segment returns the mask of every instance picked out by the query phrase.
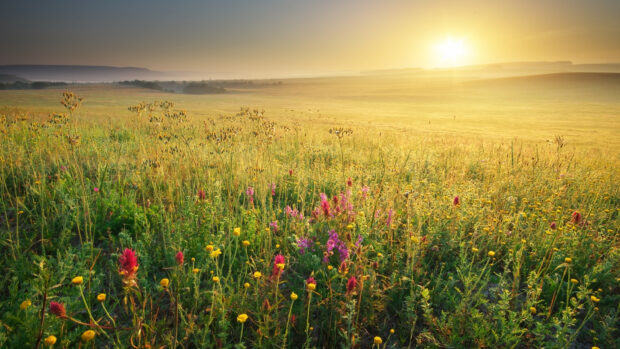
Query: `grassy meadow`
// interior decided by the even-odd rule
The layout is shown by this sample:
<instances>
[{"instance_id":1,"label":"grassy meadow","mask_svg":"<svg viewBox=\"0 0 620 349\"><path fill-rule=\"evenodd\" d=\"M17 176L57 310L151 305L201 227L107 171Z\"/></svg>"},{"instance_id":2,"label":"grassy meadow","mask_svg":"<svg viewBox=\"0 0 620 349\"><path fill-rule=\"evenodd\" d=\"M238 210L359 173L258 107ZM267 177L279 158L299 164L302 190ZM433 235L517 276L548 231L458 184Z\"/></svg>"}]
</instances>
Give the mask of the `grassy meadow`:
<instances>
[{"instance_id":1,"label":"grassy meadow","mask_svg":"<svg viewBox=\"0 0 620 349\"><path fill-rule=\"evenodd\" d=\"M364 348L441 347L560 348L619 348L620 254L618 232L620 225L620 84L554 76L526 79L489 76L473 81L469 74L397 72L346 77L291 79L276 85L239 89L216 95L179 95L109 84L73 85L66 89L0 91L0 273L0 347L193 348Z\"/></svg>"}]
</instances>

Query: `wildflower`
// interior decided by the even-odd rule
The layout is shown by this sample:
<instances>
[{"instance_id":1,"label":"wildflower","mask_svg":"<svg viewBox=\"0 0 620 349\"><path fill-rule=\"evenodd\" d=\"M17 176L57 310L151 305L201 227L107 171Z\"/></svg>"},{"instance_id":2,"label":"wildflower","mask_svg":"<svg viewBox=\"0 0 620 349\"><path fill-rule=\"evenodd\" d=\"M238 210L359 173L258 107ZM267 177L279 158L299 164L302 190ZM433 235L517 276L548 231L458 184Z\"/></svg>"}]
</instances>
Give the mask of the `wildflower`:
<instances>
[{"instance_id":1,"label":"wildflower","mask_svg":"<svg viewBox=\"0 0 620 349\"><path fill-rule=\"evenodd\" d=\"M352 179L349 177L347 180L347 186L351 187L352 185Z\"/></svg>"},{"instance_id":2,"label":"wildflower","mask_svg":"<svg viewBox=\"0 0 620 349\"><path fill-rule=\"evenodd\" d=\"M347 295L351 293L357 287L358 283L356 278L354 277L356 276L352 276L348 279L346 287L346 293Z\"/></svg>"},{"instance_id":3,"label":"wildflower","mask_svg":"<svg viewBox=\"0 0 620 349\"><path fill-rule=\"evenodd\" d=\"M237 321L240 323L245 323L247 321L248 317L248 315L244 313L237 316Z\"/></svg>"},{"instance_id":4,"label":"wildflower","mask_svg":"<svg viewBox=\"0 0 620 349\"><path fill-rule=\"evenodd\" d=\"M537 311L537 310L536 308L532 306L533 307L529 307L531 308L529 309L532 314L535 315Z\"/></svg>"},{"instance_id":5,"label":"wildflower","mask_svg":"<svg viewBox=\"0 0 620 349\"><path fill-rule=\"evenodd\" d=\"M381 337L377 336L375 336L373 340L373 343L377 345L378 345L382 344L382 340Z\"/></svg>"},{"instance_id":6,"label":"wildflower","mask_svg":"<svg viewBox=\"0 0 620 349\"><path fill-rule=\"evenodd\" d=\"M210 253L210 255L212 258L216 258L223 253L221 251L219 248L214 250Z\"/></svg>"},{"instance_id":7,"label":"wildflower","mask_svg":"<svg viewBox=\"0 0 620 349\"><path fill-rule=\"evenodd\" d=\"M99 188L98 187L94 187L93 189L95 193L98 193L99 192Z\"/></svg>"},{"instance_id":8,"label":"wildflower","mask_svg":"<svg viewBox=\"0 0 620 349\"><path fill-rule=\"evenodd\" d=\"M316 283L315 279L311 276L306 280L306 286L308 290L313 291L314 291L316 287Z\"/></svg>"},{"instance_id":9,"label":"wildflower","mask_svg":"<svg viewBox=\"0 0 620 349\"><path fill-rule=\"evenodd\" d=\"M415 236L412 236L411 239L412 242L415 243L419 243L420 241L421 240L417 237Z\"/></svg>"},{"instance_id":10,"label":"wildflower","mask_svg":"<svg viewBox=\"0 0 620 349\"><path fill-rule=\"evenodd\" d=\"M577 211L574 211L571 216L571 223L574 223L572 224L577 225L581 223L582 218L581 214Z\"/></svg>"},{"instance_id":11,"label":"wildflower","mask_svg":"<svg viewBox=\"0 0 620 349\"><path fill-rule=\"evenodd\" d=\"M250 242L247 240L243 240L242 245L246 247L250 245Z\"/></svg>"},{"instance_id":12,"label":"wildflower","mask_svg":"<svg viewBox=\"0 0 620 349\"><path fill-rule=\"evenodd\" d=\"M178 251L176 255L175 256L176 261L178 265L182 265L184 262L184 255L182 251Z\"/></svg>"},{"instance_id":13,"label":"wildflower","mask_svg":"<svg viewBox=\"0 0 620 349\"><path fill-rule=\"evenodd\" d=\"M20 308L21 310L25 310L32 305L32 303L31 301L27 299L22 302L21 301Z\"/></svg>"},{"instance_id":14,"label":"wildflower","mask_svg":"<svg viewBox=\"0 0 620 349\"><path fill-rule=\"evenodd\" d=\"M193 268L192 271L195 275L196 274L200 272L200 269L198 268Z\"/></svg>"},{"instance_id":15,"label":"wildflower","mask_svg":"<svg viewBox=\"0 0 620 349\"><path fill-rule=\"evenodd\" d=\"M570 263L572 262L572 258L568 257L566 257L564 261L566 262L564 263Z\"/></svg>"},{"instance_id":16,"label":"wildflower","mask_svg":"<svg viewBox=\"0 0 620 349\"><path fill-rule=\"evenodd\" d=\"M262 275L262 273L258 271L256 271L253 274L253 276L255 279L259 279Z\"/></svg>"},{"instance_id":17,"label":"wildflower","mask_svg":"<svg viewBox=\"0 0 620 349\"><path fill-rule=\"evenodd\" d=\"M275 194L276 185L277 184L273 183L271 185L271 195L274 196L275 196L276 192Z\"/></svg>"},{"instance_id":18,"label":"wildflower","mask_svg":"<svg viewBox=\"0 0 620 349\"><path fill-rule=\"evenodd\" d=\"M135 251L131 249L127 248L123 252L123 254L119 258L119 265L120 263L119 271L122 276L127 280L132 279L137 271L139 266L137 262L137 257Z\"/></svg>"},{"instance_id":19,"label":"wildflower","mask_svg":"<svg viewBox=\"0 0 620 349\"><path fill-rule=\"evenodd\" d=\"M50 313L60 318L62 318L66 317L66 311L64 305L61 303L56 302L51 300L50 305Z\"/></svg>"},{"instance_id":20,"label":"wildflower","mask_svg":"<svg viewBox=\"0 0 620 349\"><path fill-rule=\"evenodd\" d=\"M308 249L312 247L313 243L312 239L308 238L299 238L297 241L297 245L300 250L300 254L304 254L306 249Z\"/></svg>"},{"instance_id":21,"label":"wildflower","mask_svg":"<svg viewBox=\"0 0 620 349\"><path fill-rule=\"evenodd\" d=\"M472 247L472 252L476 253L479 252L479 249L474 247Z\"/></svg>"},{"instance_id":22,"label":"wildflower","mask_svg":"<svg viewBox=\"0 0 620 349\"><path fill-rule=\"evenodd\" d=\"M555 230L557 227L557 225L555 221L552 221L550 224L550 229Z\"/></svg>"},{"instance_id":23,"label":"wildflower","mask_svg":"<svg viewBox=\"0 0 620 349\"><path fill-rule=\"evenodd\" d=\"M52 346L57 342L57 338L53 335L50 335L44 339L44 344L51 347Z\"/></svg>"},{"instance_id":24,"label":"wildflower","mask_svg":"<svg viewBox=\"0 0 620 349\"><path fill-rule=\"evenodd\" d=\"M245 282L243 286L245 287L243 288L247 288L246 289L250 287L250 284L247 282Z\"/></svg>"},{"instance_id":25,"label":"wildflower","mask_svg":"<svg viewBox=\"0 0 620 349\"><path fill-rule=\"evenodd\" d=\"M455 196L453 200L453 204L454 206L458 206L460 204L460 200L459 196Z\"/></svg>"},{"instance_id":26,"label":"wildflower","mask_svg":"<svg viewBox=\"0 0 620 349\"><path fill-rule=\"evenodd\" d=\"M212 279L213 282L218 283L219 283L220 280L218 276L213 276Z\"/></svg>"},{"instance_id":27,"label":"wildflower","mask_svg":"<svg viewBox=\"0 0 620 349\"><path fill-rule=\"evenodd\" d=\"M394 212L392 208L390 208L388 212L388 217L386 221L386 226L389 227L390 227L392 221L393 215Z\"/></svg>"},{"instance_id":28,"label":"wildflower","mask_svg":"<svg viewBox=\"0 0 620 349\"><path fill-rule=\"evenodd\" d=\"M209 252L213 251L214 248L213 245L207 245L205 248L206 251Z\"/></svg>"},{"instance_id":29,"label":"wildflower","mask_svg":"<svg viewBox=\"0 0 620 349\"><path fill-rule=\"evenodd\" d=\"M493 251L489 251L488 254L489 257L494 257L495 256L495 252Z\"/></svg>"},{"instance_id":30,"label":"wildflower","mask_svg":"<svg viewBox=\"0 0 620 349\"><path fill-rule=\"evenodd\" d=\"M269 223L269 225L273 230L274 232L278 232L279 227L278 226L278 221L276 220L277 221L273 221Z\"/></svg>"},{"instance_id":31,"label":"wildflower","mask_svg":"<svg viewBox=\"0 0 620 349\"><path fill-rule=\"evenodd\" d=\"M233 234L233 235L238 237L239 235L240 237L241 232L241 228L237 227L235 229L234 227Z\"/></svg>"},{"instance_id":32,"label":"wildflower","mask_svg":"<svg viewBox=\"0 0 620 349\"><path fill-rule=\"evenodd\" d=\"M206 194L204 190L200 189L199 191L198 189L198 196L201 201L204 201L206 198Z\"/></svg>"},{"instance_id":33,"label":"wildflower","mask_svg":"<svg viewBox=\"0 0 620 349\"><path fill-rule=\"evenodd\" d=\"M275 256L273 266L272 273L272 277L280 274L284 268L285 264L285 258L283 255L279 254Z\"/></svg>"},{"instance_id":34,"label":"wildflower","mask_svg":"<svg viewBox=\"0 0 620 349\"><path fill-rule=\"evenodd\" d=\"M103 302L105 301L107 296L106 295L105 293L101 293L97 295L97 299L99 302Z\"/></svg>"},{"instance_id":35,"label":"wildflower","mask_svg":"<svg viewBox=\"0 0 620 349\"><path fill-rule=\"evenodd\" d=\"M569 281L574 284L578 284L580 282L576 279L573 278Z\"/></svg>"},{"instance_id":36,"label":"wildflower","mask_svg":"<svg viewBox=\"0 0 620 349\"><path fill-rule=\"evenodd\" d=\"M77 285L81 285L83 282L83 277L81 276L77 276L73 278L71 282L73 283L71 284Z\"/></svg>"},{"instance_id":37,"label":"wildflower","mask_svg":"<svg viewBox=\"0 0 620 349\"><path fill-rule=\"evenodd\" d=\"M160 284L164 289L168 288L169 284L169 279L165 278L164 278L160 280Z\"/></svg>"},{"instance_id":38,"label":"wildflower","mask_svg":"<svg viewBox=\"0 0 620 349\"><path fill-rule=\"evenodd\" d=\"M87 342L91 341L95 336L97 334L92 330L86 330L81 336L82 341Z\"/></svg>"},{"instance_id":39,"label":"wildflower","mask_svg":"<svg viewBox=\"0 0 620 349\"><path fill-rule=\"evenodd\" d=\"M600 299L593 295L590 297L592 302L597 303L601 300Z\"/></svg>"},{"instance_id":40,"label":"wildflower","mask_svg":"<svg viewBox=\"0 0 620 349\"><path fill-rule=\"evenodd\" d=\"M382 258L383 256L383 254L382 253L378 253L377 256L378 258Z\"/></svg>"},{"instance_id":41,"label":"wildflower","mask_svg":"<svg viewBox=\"0 0 620 349\"><path fill-rule=\"evenodd\" d=\"M252 187L248 187L246 190L246 194L249 198L251 204L255 203L254 202L254 188Z\"/></svg>"},{"instance_id":42,"label":"wildflower","mask_svg":"<svg viewBox=\"0 0 620 349\"><path fill-rule=\"evenodd\" d=\"M291 300L293 300L294 301L298 299L298 295L294 292L292 292L290 296Z\"/></svg>"},{"instance_id":43,"label":"wildflower","mask_svg":"<svg viewBox=\"0 0 620 349\"><path fill-rule=\"evenodd\" d=\"M333 268L333 266L332 265L328 265L327 268L330 272Z\"/></svg>"}]
</instances>

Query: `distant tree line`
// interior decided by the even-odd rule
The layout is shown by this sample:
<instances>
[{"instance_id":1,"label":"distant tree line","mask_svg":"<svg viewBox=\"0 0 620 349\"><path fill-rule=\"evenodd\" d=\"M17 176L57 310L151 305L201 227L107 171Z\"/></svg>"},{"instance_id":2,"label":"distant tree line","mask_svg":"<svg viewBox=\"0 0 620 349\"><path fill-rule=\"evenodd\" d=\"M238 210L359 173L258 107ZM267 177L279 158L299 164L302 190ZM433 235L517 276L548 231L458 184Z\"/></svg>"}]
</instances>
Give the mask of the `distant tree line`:
<instances>
[{"instance_id":1,"label":"distant tree line","mask_svg":"<svg viewBox=\"0 0 620 349\"><path fill-rule=\"evenodd\" d=\"M157 90L162 91L163 89L158 83L153 81L136 80L128 81L121 81L120 84L122 85L126 85L139 87L149 89Z\"/></svg>"},{"instance_id":2,"label":"distant tree line","mask_svg":"<svg viewBox=\"0 0 620 349\"><path fill-rule=\"evenodd\" d=\"M66 86L67 84L63 82L54 82L40 81L30 82L16 81L9 83L0 83L0 90L11 90L34 89L44 89L50 87Z\"/></svg>"}]
</instances>

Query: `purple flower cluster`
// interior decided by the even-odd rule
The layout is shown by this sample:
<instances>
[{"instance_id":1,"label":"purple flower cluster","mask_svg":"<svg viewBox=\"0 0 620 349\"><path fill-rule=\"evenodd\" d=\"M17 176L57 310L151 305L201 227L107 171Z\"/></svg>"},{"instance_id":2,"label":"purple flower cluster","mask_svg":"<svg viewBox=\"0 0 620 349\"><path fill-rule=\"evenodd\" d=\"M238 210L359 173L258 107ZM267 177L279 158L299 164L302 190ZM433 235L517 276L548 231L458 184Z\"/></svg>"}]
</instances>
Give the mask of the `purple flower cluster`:
<instances>
[{"instance_id":1,"label":"purple flower cluster","mask_svg":"<svg viewBox=\"0 0 620 349\"><path fill-rule=\"evenodd\" d=\"M285 213L286 217L291 218L295 218L301 220L305 219L304 218L304 215L296 209L292 209L291 207L287 205L285 208Z\"/></svg>"},{"instance_id":2,"label":"purple flower cluster","mask_svg":"<svg viewBox=\"0 0 620 349\"><path fill-rule=\"evenodd\" d=\"M313 248L313 240L310 238L299 238L297 241L297 245L300 250L300 254L304 254L307 249L309 249Z\"/></svg>"},{"instance_id":3,"label":"purple flower cluster","mask_svg":"<svg viewBox=\"0 0 620 349\"><path fill-rule=\"evenodd\" d=\"M349 256L349 251L346 245L343 241L339 239L339 235L335 230L331 230L329 234L329 238L326 244L326 248L327 254L324 256L323 261L324 263L328 263L328 257L332 254L334 249L337 249L341 263L345 261Z\"/></svg>"}]
</instances>

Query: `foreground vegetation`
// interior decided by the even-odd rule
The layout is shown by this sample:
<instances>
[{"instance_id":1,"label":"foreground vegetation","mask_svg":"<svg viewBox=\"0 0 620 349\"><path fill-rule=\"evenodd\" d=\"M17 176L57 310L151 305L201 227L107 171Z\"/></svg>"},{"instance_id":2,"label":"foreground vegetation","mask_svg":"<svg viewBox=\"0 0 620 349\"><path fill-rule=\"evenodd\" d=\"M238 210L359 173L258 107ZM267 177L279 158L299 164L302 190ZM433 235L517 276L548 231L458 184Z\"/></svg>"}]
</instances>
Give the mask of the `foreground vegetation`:
<instances>
[{"instance_id":1,"label":"foreground vegetation","mask_svg":"<svg viewBox=\"0 0 620 349\"><path fill-rule=\"evenodd\" d=\"M7 110L0 121L0 231L2 242L0 293L0 346L7 347L309 347L561 347L580 346L617 347L620 284L618 156L587 155L589 150L570 146L561 135L546 145L462 136L411 135L362 127L353 128L310 126L271 120L265 111L243 108L237 113L195 118L168 101L150 101L131 106L132 118L107 123L87 121L80 111L81 98L66 92L61 105L45 120L21 110Z\"/></svg>"}]
</instances>

